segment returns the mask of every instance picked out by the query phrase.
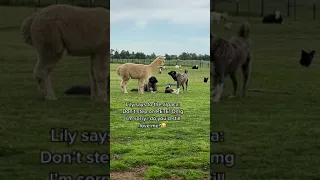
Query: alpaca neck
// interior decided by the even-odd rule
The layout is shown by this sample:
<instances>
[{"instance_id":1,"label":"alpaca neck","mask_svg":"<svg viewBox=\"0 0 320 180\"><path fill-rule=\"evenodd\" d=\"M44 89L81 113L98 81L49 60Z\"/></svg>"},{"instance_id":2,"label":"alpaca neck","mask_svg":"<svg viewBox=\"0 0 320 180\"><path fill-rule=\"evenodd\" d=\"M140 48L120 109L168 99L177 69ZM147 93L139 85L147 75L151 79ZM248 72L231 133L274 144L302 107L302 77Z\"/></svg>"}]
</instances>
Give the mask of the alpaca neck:
<instances>
[{"instance_id":1,"label":"alpaca neck","mask_svg":"<svg viewBox=\"0 0 320 180\"><path fill-rule=\"evenodd\" d=\"M159 67L159 62L160 61L156 60L152 62L149 66L153 69L155 69Z\"/></svg>"}]
</instances>

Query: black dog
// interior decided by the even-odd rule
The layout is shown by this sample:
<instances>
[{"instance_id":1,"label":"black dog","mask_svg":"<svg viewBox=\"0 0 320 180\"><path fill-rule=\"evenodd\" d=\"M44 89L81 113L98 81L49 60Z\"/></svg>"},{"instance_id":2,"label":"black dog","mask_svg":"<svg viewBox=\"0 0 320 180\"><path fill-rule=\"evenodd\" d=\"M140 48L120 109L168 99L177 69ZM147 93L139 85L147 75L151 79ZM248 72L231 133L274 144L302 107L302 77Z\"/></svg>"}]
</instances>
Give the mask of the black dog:
<instances>
[{"instance_id":1,"label":"black dog","mask_svg":"<svg viewBox=\"0 0 320 180\"><path fill-rule=\"evenodd\" d=\"M207 83L209 78L210 77L204 77L204 83Z\"/></svg>"},{"instance_id":2,"label":"black dog","mask_svg":"<svg viewBox=\"0 0 320 180\"><path fill-rule=\"evenodd\" d=\"M80 86L82 85L77 85L73 86L67 90L66 89L65 94L70 95L90 95L91 91L90 86L86 85Z\"/></svg>"},{"instance_id":3,"label":"black dog","mask_svg":"<svg viewBox=\"0 0 320 180\"><path fill-rule=\"evenodd\" d=\"M149 78L149 80L148 84L145 84L144 87L144 91L149 92L155 92L157 91L157 87L156 83L158 83L158 79L157 81L156 77L152 76ZM138 91L138 89L131 89L131 91Z\"/></svg>"},{"instance_id":4,"label":"black dog","mask_svg":"<svg viewBox=\"0 0 320 180\"><path fill-rule=\"evenodd\" d=\"M198 65L194 65L196 66L192 66L192 69L198 69Z\"/></svg>"},{"instance_id":5,"label":"black dog","mask_svg":"<svg viewBox=\"0 0 320 180\"><path fill-rule=\"evenodd\" d=\"M90 86L86 85L76 85L74 86L73 86L67 90L66 89L65 94L70 95L90 95L91 91L91 90ZM149 78L149 84L144 86L145 90L146 91L150 92L152 88L152 91L157 91L157 87L156 83L158 82L156 78L153 76ZM134 89L130 91L136 91L139 89Z\"/></svg>"},{"instance_id":6,"label":"black dog","mask_svg":"<svg viewBox=\"0 0 320 180\"><path fill-rule=\"evenodd\" d=\"M262 22L265 24L281 24L283 23L283 19L281 14L280 11L277 11L271 14L266 15L263 19Z\"/></svg>"},{"instance_id":7,"label":"black dog","mask_svg":"<svg viewBox=\"0 0 320 180\"><path fill-rule=\"evenodd\" d=\"M165 90L165 93L178 94L179 94L179 90L175 89L172 89L170 85L168 85Z\"/></svg>"},{"instance_id":8,"label":"black dog","mask_svg":"<svg viewBox=\"0 0 320 180\"><path fill-rule=\"evenodd\" d=\"M313 50L310 52L309 53L303 50L301 50L301 54L300 63L301 66L309 67L309 66L312 62L315 52L315 50Z\"/></svg>"}]
</instances>

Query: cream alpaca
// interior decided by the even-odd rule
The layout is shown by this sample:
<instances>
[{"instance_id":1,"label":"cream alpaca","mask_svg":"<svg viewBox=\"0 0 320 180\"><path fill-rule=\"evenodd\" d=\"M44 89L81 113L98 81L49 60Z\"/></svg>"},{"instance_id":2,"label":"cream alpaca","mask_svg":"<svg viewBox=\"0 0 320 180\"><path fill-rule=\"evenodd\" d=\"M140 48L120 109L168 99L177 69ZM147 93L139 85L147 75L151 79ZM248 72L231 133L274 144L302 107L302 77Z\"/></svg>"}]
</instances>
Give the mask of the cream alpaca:
<instances>
[{"instance_id":1,"label":"cream alpaca","mask_svg":"<svg viewBox=\"0 0 320 180\"><path fill-rule=\"evenodd\" d=\"M118 67L116 71L118 76L120 76L122 80L120 85L124 93L128 93L127 92L126 86L130 78L133 79L138 79L138 89L139 93L144 93L144 83L152 74L159 66L163 66L165 62L165 57L163 56L158 56L152 63L148 65L141 64L127 63L123 64Z\"/></svg>"},{"instance_id":2,"label":"cream alpaca","mask_svg":"<svg viewBox=\"0 0 320 180\"><path fill-rule=\"evenodd\" d=\"M52 87L51 78L51 73L57 63L62 57L65 51L68 55L75 56L87 56L91 57L91 99L107 100L109 92L109 81L110 77L109 73L110 45L110 11L104 8L84 8L67 5L52 5L32 14L24 20L21 26L21 31L24 41L28 44L33 47L37 54L37 62L33 72L40 90L46 100L55 100L56 98Z\"/></svg>"}]
</instances>

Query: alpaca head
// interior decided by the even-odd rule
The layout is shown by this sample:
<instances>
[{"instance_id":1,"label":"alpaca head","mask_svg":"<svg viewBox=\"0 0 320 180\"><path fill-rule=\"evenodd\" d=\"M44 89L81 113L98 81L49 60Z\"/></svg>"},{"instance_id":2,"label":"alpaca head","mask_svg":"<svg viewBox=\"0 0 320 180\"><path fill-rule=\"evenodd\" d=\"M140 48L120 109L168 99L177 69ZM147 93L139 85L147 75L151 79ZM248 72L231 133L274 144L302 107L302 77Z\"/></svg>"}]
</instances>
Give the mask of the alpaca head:
<instances>
[{"instance_id":1,"label":"alpaca head","mask_svg":"<svg viewBox=\"0 0 320 180\"><path fill-rule=\"evenodd\" d=\"M159 56L157 59L159 63L159 66L164 66L166 57L164 56Z\"/></svg>"}]
</instances>

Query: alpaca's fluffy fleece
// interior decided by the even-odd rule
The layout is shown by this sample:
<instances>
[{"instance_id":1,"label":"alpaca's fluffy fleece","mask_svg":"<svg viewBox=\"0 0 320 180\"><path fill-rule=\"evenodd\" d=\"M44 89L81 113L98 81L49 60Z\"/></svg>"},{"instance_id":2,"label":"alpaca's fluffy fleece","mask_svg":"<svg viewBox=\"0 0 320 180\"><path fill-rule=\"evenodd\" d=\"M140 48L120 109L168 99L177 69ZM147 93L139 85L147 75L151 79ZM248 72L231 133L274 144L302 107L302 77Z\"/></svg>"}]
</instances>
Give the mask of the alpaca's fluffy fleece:
<instances>
[{"instance_id":1,"label":"alpaca's fluffy fleece","mask_svg":"<svg viewBox=\"0 0 320 180\"><path fill-rule=\"evenodd\" d=\"M217 37L210 37L211 43L210 53L211 61L211 76L213 79L210 86L215 88L211 90L211 100L214 102L219 102L221 98L223 91L224 87L225 77L229 76L233 83L233 93L232 97L236 96L237 92L237 82L236 73L239 68L241 68L244 76L243 91L243 97L245 97L247 91L249 76L251 71L252 55L252 48L251 41L249 37L250 25L246 22L241 25L238 32L238 35L233 37L229 40L227 40Z\"/></svg>"},{"instance_id":2,"label":"alpaca's fluffy fleece","mask_svg":"<svg viewBox=\"0 0 320 180\"><path fill-rule=\"evenodd\" d=\"M152 74L159 66L163 66L165 62L165 56L158 56L152 63L148 65L141 64L127 63L123 64L118 67L116 71L118 76L120 76L122 80L120 85L124 93L128 93L127 92L126 86L130 78L133 79L138 79L139 89L138 87L139 93L144 93L144 88L143 88L145 80L149 78Z\"/></svg>"},{"instance_id":3,"label":"alpaca's fluffy fleece","mask_svg":"<svg viewBox=\"0 0 320 180\"><path fill-rule=\"evenodd\" d=\"M39 87L45 99L56 99L51 83L51 73L57 63L65 52L73 56L91 56L91 99L108 100L110 75L109 77L110 45L110 11L104 8L84 8L67 5L52 5L32 14L24 20L21 26L21 31L24 41L34 48L37 54L37 62L34 71L34 75L37 81Z\"/></svg>"}]
</instances>

